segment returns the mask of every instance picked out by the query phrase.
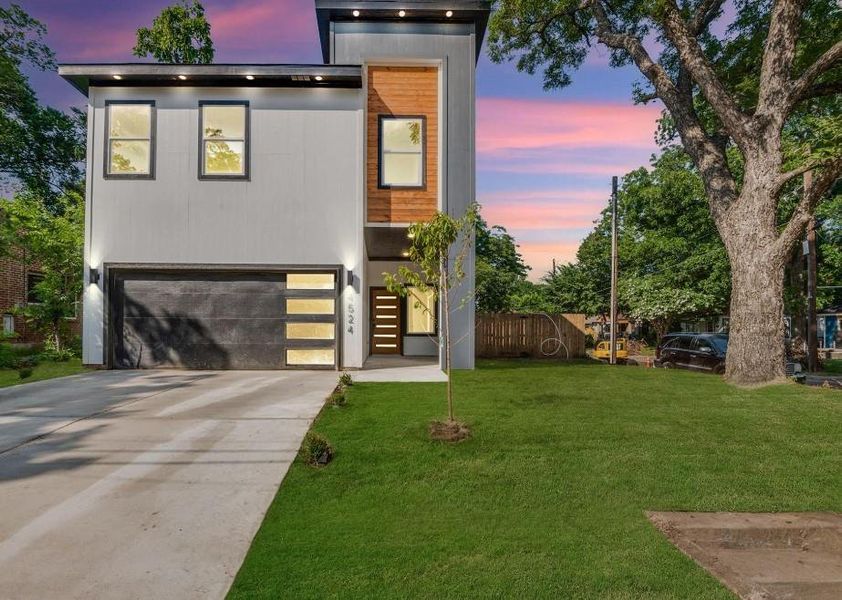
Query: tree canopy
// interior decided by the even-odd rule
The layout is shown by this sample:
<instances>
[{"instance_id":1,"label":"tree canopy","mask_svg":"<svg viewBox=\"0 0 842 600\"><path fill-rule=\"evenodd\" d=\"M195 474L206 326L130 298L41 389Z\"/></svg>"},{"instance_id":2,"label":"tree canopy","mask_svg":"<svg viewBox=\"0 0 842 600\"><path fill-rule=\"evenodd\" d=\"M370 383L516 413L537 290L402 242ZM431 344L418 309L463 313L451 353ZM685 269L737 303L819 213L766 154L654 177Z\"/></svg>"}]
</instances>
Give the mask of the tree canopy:
<instances>
[{"instance_id":1,"label":"tree canopy","mask_svg":"<svg viewBox=\"0 0 842 600\"><path fill-rule=\"evenodd\" d=\"M205 9L199 0L183 1L166 8L154 19L151 27L142 27L137 30L137 42L133 50L134 55L143 58L151 55L157 62L181 64L208 64L213 62L215 52L211 34L211 27L205 16Z\"/></svg>"},{"instance_id":2,"label":"tree canopy","mask_svg":"<svg viewBox=\"0 0 842 600\"><path fill-rule=\"evenodd\" d=\"M46 30L43 24L30 16L18 5L13 4L8 8L0 7L0 176L7 181L24 187L38 194L48 206L53 204L65 186L75 183L81 176L84 157L85 122L84 115L78 110L69 115L54 109L40 105L36 95L23 71L24 66L44 70L55 70L54 54L43 41Z\"/></svg>"},{"instance_id":3,"label":"tree canopy","mask_svg":"<svg viewBox=\"0 0 842 600\"><path fill-rule=\"evenodd\" d=\"M679 139L701 178L710 211L728 255L732 274L731 333L725 376L736 383L765 383L784 377L784 273L795 246L819 204L842 174L842 145L838 136L839 94L842 88L842 9L835 0L734 0L732 18L724 34L710 28L723 14L726 0L634 0L620 3L607 0L498 0L489 33L491 59L498 61L516 59L518 68L532 74L542 68L546 88L567 86L595 42L609 48L612 66L635 65L643 79L634 93L638 101L661 100L668 112L661 131L661 140ZM791 210L783 211L788 192L798 187L799 176L809 169L816 173L812 187L801 190ZM793 124L809 125L807 143L798 143ZM812 120L797 117L819 110L824 118Z\"/></svg>"},{"instance_id":4,"label":"tree canopy","mask_svg":"<svg viewBox=\"0 0 842 600\"><path fill-rule=\"evenodd\" d=\"M482 312L510 312L518 309L516 299L520 290L527 284L526 278L530 268L525 264L514 239L503 226L489 226L480 216L476 222L475 240L476 246L476 264L475 287L477 311Z\"/></svg>"}]
</instances>

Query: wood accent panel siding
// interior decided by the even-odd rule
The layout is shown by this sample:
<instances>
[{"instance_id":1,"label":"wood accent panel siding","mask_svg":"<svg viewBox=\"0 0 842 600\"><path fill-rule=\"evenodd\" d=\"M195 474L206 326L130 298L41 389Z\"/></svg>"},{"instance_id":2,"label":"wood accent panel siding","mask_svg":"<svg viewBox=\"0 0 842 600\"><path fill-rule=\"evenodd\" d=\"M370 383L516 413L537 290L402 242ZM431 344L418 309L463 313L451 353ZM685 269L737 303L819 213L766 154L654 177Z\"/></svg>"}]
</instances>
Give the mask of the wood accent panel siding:
<instances>
[{"instance_id":1,"label":"wood accent panel siding","mask_svg":"<svg viewBox=\"0 0 842 600\"><path fill-rule=\"evenodd\" d=\"M429 220L434 216L438 208L439 155L438 78L438 67L404 67L369 66L368 73L367 150L367 222L389 223L405 223ZM419 189L379 189L378 184L379 146L379 119L380 115L400 116L405 115L425 115L426 121L425 186Z\"/></svg>"}]
</instances>

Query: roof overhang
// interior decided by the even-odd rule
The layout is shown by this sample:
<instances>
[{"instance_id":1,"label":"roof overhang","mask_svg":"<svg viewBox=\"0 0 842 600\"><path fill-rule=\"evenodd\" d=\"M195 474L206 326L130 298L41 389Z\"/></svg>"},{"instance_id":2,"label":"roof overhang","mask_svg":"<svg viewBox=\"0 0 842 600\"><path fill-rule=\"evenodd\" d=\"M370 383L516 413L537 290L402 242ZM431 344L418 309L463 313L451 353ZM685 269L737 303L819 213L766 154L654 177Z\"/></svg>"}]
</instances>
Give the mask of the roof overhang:
<instances>
[{"instance_id":1,"label":"roof overhang","mask_svg":"<svg viewBox=\"0 0 842 600\"><path fill-rule=\"evenodd\" d=\"M362 67L357 65L289 65L267 64L224 64L194 65L139 63L114 63L110 64L67 64L59 66L58 74L87 96L90 87L102 86L117 87L272 87L294 88L299 87L362 88Z\"/></svg>"},{"instance_id":2,"label":"roof overhang","mask_svg":"<svg viewBox=\"0 0 842 600\"><path fill-rule=\"evenodd\" d=\"M330 23L342 21L349 22L388 22L469 23L475 25L477 60L479 57L491 10L491 2L487 0L412 0L408 1L392 0L315 0L316 12L323 58L326 63L330 62ZM399 11L405 11L405 17L399 17ZM359 11L359 16L354 16L354 11ZM446 16L449 10L452 16Z\"/></svg>"}]
</instances>

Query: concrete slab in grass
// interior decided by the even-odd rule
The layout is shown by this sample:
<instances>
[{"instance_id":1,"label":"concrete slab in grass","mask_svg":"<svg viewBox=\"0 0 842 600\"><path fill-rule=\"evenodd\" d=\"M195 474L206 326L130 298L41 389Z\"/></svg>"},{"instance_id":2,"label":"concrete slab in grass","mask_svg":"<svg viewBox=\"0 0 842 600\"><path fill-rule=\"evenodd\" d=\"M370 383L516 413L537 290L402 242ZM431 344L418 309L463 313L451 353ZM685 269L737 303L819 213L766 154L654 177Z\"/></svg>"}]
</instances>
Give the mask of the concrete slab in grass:
<instances>
[{"instance_id":1,"label":"concrete slab in grass","mask_svg":"<svg viewBox=\"0 0 842 600\"><path fill-rule=\"evenodd\" d=\"M649 520L679 549L715 576L743 600L837 600L842 597L842 515L833 513L730 513L648 512Z\"/></svg>"}]
</instances>

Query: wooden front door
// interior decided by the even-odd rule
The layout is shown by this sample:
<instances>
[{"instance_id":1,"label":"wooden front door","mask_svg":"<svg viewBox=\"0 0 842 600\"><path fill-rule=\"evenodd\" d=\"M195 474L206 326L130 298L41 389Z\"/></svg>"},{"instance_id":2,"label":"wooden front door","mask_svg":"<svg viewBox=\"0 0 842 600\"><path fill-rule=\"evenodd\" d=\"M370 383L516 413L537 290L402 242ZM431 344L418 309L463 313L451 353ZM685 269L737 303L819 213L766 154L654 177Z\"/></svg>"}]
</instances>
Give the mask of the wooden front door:
<instances>
[{"instance_id":1,"label":"wooden front door","mask_svg":"<svg viewBox=\"0 0 842 600\"><path fill-rule=\"evenodd\" d=\"M401 308L400 295L389 292L386 288L370 288L370 310L371 354L401 354Z\"/></svg>"}]
</instances>

